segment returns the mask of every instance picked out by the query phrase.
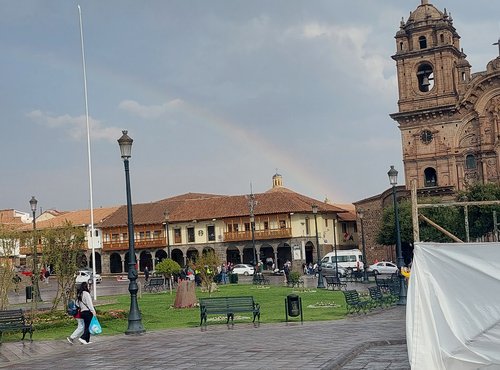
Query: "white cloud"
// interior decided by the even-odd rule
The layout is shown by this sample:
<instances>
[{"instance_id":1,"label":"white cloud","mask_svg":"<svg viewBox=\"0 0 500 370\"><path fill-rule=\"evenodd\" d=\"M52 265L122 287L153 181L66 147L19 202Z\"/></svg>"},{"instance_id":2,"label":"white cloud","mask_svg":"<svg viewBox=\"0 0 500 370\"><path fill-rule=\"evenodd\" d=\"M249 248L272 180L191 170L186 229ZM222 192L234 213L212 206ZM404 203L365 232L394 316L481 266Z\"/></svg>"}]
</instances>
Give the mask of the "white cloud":
<instances>
[{"instance_id":1,"label":"white cloud","mask_svg":"<svg viewBox=\"0 0 500 370\"><path fill-rule=\"evenodd\" d=\"M317 22L310 22L301 26L300 28L290 31L299 37L304 39L317 40L323 40L322 47L328 50L332 64L336 69L349 76L353 85L362 82L363 86L363 90L377 91L388 98L393 98L389 93L397 89L397 79L395 73L391 73L387 78L384 71L395 71L393 63L382 51L374 49L375 45L371 45L369 42L373 30L369 27L348 25L337 25L321 24Z\"/></svg>"},{"instance_id":2,"label":"white cloud","mask_svg":"<svg viewBox=\"0 0 500 370\"><path fill-rule=\"evenodd\" d=\"M119 104L119 108L133 114L145 119L154 119L164 115L170 112L174 111L184 103L181 99L174 99L159 105L151 105L149 106L143 105L133 100L124 100Z\"/></svg>"},{"instance_id":3,"label":"white cloud","mask_svg":"<svg viewBox=\"0 0 500 370\"><path fill-rule=\"evenodd\" d=\"M86 119L84 115L75 117L73 117L67 114L59 116L56 116L50 113L37 110L35 110L27 114L27 117L38 124L53 129L63 129L68 136L77 141L86 140L87 136ZM89 117L89 121L91 138L97 140L103 140L114 141L121 136L121 129L114 127L105 127L101 121Z\"/></svg>"}]
</instances>

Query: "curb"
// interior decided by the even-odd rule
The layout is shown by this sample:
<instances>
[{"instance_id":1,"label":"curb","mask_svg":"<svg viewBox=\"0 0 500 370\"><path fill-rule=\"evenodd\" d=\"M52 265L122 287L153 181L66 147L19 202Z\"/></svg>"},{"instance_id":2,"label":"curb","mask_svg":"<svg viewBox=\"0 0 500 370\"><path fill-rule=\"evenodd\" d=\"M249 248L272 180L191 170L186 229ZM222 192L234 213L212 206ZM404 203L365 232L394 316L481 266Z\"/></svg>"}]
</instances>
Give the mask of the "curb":
<instances>
[{"instance_id":1,"label":"curb","mask_svg":"<svg viewBox=\"0 0 500 370\"><path fill-rule=\"evenodd\" d=\"M345 365L352 360L365 351L374 347L392 345L399 345L406 344L406 339L402 339L398 340L389 340L375 341L365 342L356 347L344 355L339 356L339 358L322 368L328 370L340 370Z\"/></svg>"}]
</instances>

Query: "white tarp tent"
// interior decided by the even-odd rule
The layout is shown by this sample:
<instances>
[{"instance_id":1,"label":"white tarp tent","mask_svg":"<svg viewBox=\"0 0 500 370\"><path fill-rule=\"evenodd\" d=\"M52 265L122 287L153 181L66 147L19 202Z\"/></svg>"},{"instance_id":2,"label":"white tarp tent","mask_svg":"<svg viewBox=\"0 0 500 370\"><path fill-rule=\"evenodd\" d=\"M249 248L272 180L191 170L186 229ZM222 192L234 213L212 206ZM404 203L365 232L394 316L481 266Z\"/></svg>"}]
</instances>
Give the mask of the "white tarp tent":
<instances>
[{"instance_id":1,"label":"white tarp tent","mask_svg":"<svg viewBox=\"0 0 500 370\"><path fill-rule=\"evenodd\" d=\"M500 243L456 243L450 244L428 243L416 243L415 247L407 298L407 342L410 365L413 370L432 370L449 369L453 370L472 369L500 369Z\"/></svg>"}]
</instances>

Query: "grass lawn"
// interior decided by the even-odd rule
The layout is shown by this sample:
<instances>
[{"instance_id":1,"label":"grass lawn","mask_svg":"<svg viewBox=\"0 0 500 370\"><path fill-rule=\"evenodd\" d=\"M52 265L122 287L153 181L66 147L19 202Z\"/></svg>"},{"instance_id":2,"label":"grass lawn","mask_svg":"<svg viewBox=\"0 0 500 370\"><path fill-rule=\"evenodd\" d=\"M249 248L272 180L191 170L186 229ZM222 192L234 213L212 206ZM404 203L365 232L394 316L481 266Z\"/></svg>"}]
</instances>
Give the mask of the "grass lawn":
<instances>
[{"instance_id":1,"label":"grass lawn","mask_svg":"<svg viewBox=\"0 0 500 370\"><path fill-rule=\"evenodd\" d=\"M261 323L274 323L285 322L285 299L288 294L298 294L302 299L304 321L336 320L346 316L345 301L341 291L319 290L315 288L305 289L295 289L278 286L259 286L244 284L229 284L219 286L219 291L212 293L211 297L251 295L261 307ZM142 317L142 322L147 332L161 329L197 327L200 322L200 311L198 307L178 309L172 308L175 297L175 290L171 296L169 292L155 293L143 293L138 302ZM103 335L123 334L127 328L127 315L130 304L130 295L121 295L119 296L98 297L97 313L103 330ZM76 321L63 312L37 314L35 325L34 340L55 339L62 339L69 335L76 327ZM235 315L235 322L252 322L252 313ZM19 333L4 335L3 341L19 340ZM216 315L208 315L207 325L215 325ZM208 297L208 293L204 293L197 287L196 292L197 298ZM296 322L300 317L292 318ZM224 326L225 318L220 323Z\"/></svg>"}]
</instances>

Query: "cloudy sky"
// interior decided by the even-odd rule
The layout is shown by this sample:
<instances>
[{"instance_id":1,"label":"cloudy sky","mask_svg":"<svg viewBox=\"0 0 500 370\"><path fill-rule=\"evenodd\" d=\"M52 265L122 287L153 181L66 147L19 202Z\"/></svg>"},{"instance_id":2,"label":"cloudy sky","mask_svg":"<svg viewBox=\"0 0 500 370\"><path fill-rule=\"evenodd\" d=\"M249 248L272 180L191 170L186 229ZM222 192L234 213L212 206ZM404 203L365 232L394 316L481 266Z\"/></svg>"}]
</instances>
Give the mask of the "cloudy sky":
<instances>
[{"instance_id":1,"label":"cloudy sky","mask_svg":"<svg viewBox=\"0 0 500 370\"><path fill-rule=\"evenodd\" d=\"M1 153L0 209L29 210L29 198L36 196L42 209L76 210L90 207L82 61L77 4L82 8L87 75L94 207L117 205L126 203L123 165L117 142L124 128L134 140L131 162L132 199L134 203L153 201L188 192L198 192L235 195L249 193L251 183L255 193L267 191L277 170L283 177L285 187L314 198L341 203L353 202L379 193L388 187L387 171L392 163L402 173L400 132L389 114L397 111L397 87L395 64L390 57L395 51L394 36L401 20L419 5L421 0L311 0L229 0L71 1L0 0ZM450 11L474 73L485 69L487 62L499 55L494 43L500 35L500 2L489 0L462 1L433 0L435 7Z\"/></svg>"}]
</instances>

